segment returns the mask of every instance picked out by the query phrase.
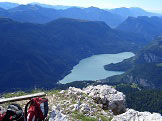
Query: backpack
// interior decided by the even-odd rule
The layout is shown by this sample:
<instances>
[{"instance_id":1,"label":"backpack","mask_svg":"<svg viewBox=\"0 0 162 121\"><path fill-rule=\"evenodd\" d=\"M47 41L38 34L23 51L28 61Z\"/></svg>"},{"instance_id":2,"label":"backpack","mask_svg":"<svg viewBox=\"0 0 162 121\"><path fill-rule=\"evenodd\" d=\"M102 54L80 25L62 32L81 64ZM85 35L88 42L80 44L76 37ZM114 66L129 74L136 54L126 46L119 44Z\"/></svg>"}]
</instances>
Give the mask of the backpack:
<instances>
[{"instance_id":1,"label":"backpack","mask_svg":"<svg viewBox=\"0 0 162 121\"><path fill-rule=\"evenodd\" d=\"M48 99L44 98L34 98L32 99L26 104L25 109L25 121L44 121L47 116L48 112Z\"/></svg>"},{"instance_id":2,"label":"backpack","mask_svg":"<svg viewBox=\"0 0 162 121\"><path fill-rule=\"evenodd\" d=\"M20 105L16 104L10 104L7 109L7 112L3 114L0 114L1 116L0 117L0 121L24 121L24 116L22 108L21 109Z\"/></svg>"}]
</instances>

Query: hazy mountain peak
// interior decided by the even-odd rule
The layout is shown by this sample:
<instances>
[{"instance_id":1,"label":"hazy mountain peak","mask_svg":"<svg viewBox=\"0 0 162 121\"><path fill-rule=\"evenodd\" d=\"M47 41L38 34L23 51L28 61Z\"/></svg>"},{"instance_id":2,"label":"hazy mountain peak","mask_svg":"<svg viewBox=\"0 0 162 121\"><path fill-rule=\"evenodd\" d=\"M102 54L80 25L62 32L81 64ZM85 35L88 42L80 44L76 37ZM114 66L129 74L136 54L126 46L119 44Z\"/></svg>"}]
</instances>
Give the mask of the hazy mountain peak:
<instances>
[{"instance_id":1,"label":"hazy mountain peak","mask_svg":"<svg viewBox=\"0 0 162 121\"><path fill-rule=\"evenodd\" d=\"M130 7L130 9L135 10L139 10L146 11L144 9L137 7Z\"/></svg>"},{"instance_id":2,"label":"hazy mountain peak","mask_svg":"<svg viewBox=\"0 0 162 121\"><path fill-rule=\"evenodd\" d=\"M0 8L0 11L5 11L5 9L4 8Z\"/></svg>"},{"instance_id":3,"label":"hazy mountain peak","mask_svg":"<svg viewBox=\"0 0 162 121\"><path fill-rule=\"evenodd\" d=\"M126 18L130 16L134 17L143 16L161 16L159 14L148 12L141 8L135 7L128 8L124 7L120 8L117 8L109 10L111 12L115 14L117 14Z\"/></svg>"},{"instance_id":4,"label":"hazy mountain peak","mask_svg":"<svg viewBox=\"0 0 162 121\"><path fill-rule=\"evenodd\" d=\"M88 11L101 12L105 12L104 10L96 7L91 6L91 7L86 8L84 9ZM106 12L109 13L107 10Z\"/></svg>"},{"instance_id":5,"label":"hazy mountain peak","mask_svg":"<svg viewBox=\"0 0 162 121\"><path fill-rule=\"evenodd\" d=\"M10 11L18 10L22 11L27 10L36 10L42 8L41 6L37 5L28 4L26 5L20 5L17 7L10 9Z\"/></svg>"},{"instance_id":6,"label":"hazy mountain peak","mask_svg":"<svg viewBox=\"0 0 162 121\"><path fill-rule=\"evenodd\" d=\"M92 9L97 10L95 9L99 10L101 9L93 6L90 7L88 7L88 9Z\"/></svg>"},{"instance_id":7,"label":"hazy mountain peak","mask_svg":"<svg viewBox=\"0 0 162 121\"><path fill-rule=\"evenodd\" d=\"M71 7L66 9L70 10L81 10L81 8L75 7Z\"/></svg>"},{"instance_id":8,"label":"hazy mountain peak","mask_svg":"<svg viewBox=\"0 0 162 121\"><path fill-rule=\"evenodd\" d=\"M136 17L129 17L121 24L116 28L122 31L136 33L143 35L148 41L150 41L162 33L162 18L155 16L150 17L146 16L140 16Z\"/></svg>"},{"instance_id":9,"label":"hazy mountain peak","mask_svg":"<svg viewBox=\"0 0 162 121\"><path fill-rule=\"evenodd\" d=\"M61 10L62 8L62 10L70 8L75 6L70 6L58 5L54 5L44 4L37 2L31 2L33 3L28 3L34 5L38 5L42 7L49 8L51 8Z\"/></svg>"},{"instance_id":10,"label":"hazy mountain peak","mask_svg":"<svg viewBox=\"0 0 162 121\"><path fill-rule=\"evenodd\" d=\"M16 3L6 2L0 2L0 7L4 9L10 9L18 6L20 5Z\"/></svg>"}]
</instances>

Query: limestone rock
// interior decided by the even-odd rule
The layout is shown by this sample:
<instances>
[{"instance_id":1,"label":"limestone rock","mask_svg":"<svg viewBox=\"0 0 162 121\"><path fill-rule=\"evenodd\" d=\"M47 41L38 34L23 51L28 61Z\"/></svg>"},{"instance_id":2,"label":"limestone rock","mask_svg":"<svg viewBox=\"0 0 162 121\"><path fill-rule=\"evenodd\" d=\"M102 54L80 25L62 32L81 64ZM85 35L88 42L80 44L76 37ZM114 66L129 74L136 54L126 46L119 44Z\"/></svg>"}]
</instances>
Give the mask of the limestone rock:
<instances>
[{"instance_id":1,"label":"limestone rock","mask_svg":"<svg viewBox=\"0 0 162 121\"><path fill-rule=\"evenodd\" d=\"M121 92L119 92L112 87L107 85L99 85L95 86L90 86L84 89L83 88L84 93L88 94L87 95L92 97L96 102L96 103L101 104L102 104L102 108L104 109L108 109L112 110L114 114L119 114L125 112L126 108L125 103L126 102L125 99L125 95Z\"/></svg>"},{"instance_id":2,"label":"limestone rock","mask_svg":"<svg viewBox=\"0 0 162 121\"><path fill-rule=\"evenodd\" d=\"M69 87L68 92L69 95L81 95L83 92L81 89L73 87Z\"/></svg>"},{"instance_id":3,"label":"limestone rock","mask_svg":"<svg viewBox=\"0 0 162 121\"><path fill-rule=\"evenodd\" d=\"M90 112L90 106L88 104L84 103L80 105L80 110L82 113L86 113Z\"/></svg>"},{"instance_id":4,"label":"limestone rock","mask_svg":"<svg viewBox=\"0 0 162 121\"><path fill-rule=\"evenodd\" d=\"M114 121L162 121L162 116L160 114L156 113L152 113L152 114L149 112L139 112L132 109L128 109L126 112L117 116L113 116L115 117L111 120Z\"/></svg>"},{"instance_id":5,"label":"limestone rock","mask_svg":"<svg viewBox=\"0 0 162 121\"><path fill-rule=\"evenodd\" d=\"M50 117L49 121L69 121L65 115L61 113L61 112L58 107L54 106L53 105L53 109L50 115Z\"/></svg>"},{"instance_id":6,"label":"limestone rock","mask_svg":"<svg viewBox=\"0 0 162 121\"><path fill-rule=\"evenodd\" d=\"M162 121L162 117L160 114L156 113L150 114L152 113L146 112L139 112L132 109L126 109L125 102L126 102L125 95L121 92L118 91L111 86L105 85L100 85L96 86L89 86L83 89L82 90L77 88L71 87L67 90L61 91L60 94L55 97L51 97L55 99L56 100L51 102L55 103L52 105L59 105L56 107L54 106L50 117L49 121L71 121L75 120L76 121L80 121L80 120L76 118L78 113L79 114L83 114L85 116L89 117L93 117L98 120L101 121L101 117L97 116L102 116L108 120L112 118L113 118L112 121Z\"/></svg>"},{"instance_id":7,"label":"limestone rock","mask_svg":"<svg viewBox=\"0 0 162 121\"><path fill-rule=\"evenodd\" d=\"M63 90L58 93L63 94L65 93L65 90Z\"/></svg>"}]
</instances>

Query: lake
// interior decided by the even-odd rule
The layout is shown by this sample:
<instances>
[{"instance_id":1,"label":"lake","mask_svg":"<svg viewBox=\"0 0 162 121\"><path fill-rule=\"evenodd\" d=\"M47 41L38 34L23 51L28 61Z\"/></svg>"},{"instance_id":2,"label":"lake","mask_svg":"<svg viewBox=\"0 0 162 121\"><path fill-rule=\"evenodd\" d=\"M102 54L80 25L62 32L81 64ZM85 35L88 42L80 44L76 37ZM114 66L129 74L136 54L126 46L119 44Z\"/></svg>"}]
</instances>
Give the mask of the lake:
<instances>
[{"instance_id":1,"label":"lake","mask_svg":"<svg viewBox=\"0 0 162 121\"><path fill-rule=\"evenodd\" d=\"M71 73L64 77L64 79L59 82L64 84L75 81L91 80L95 80L104 79L111 76L115 75L119 75L125 72L113 71L106 71L103 66L112 63L117 63L123 61L123 60L134 56L135 55L131 52L121 52L123 53L113 54L106 54L94 55L90 57L83 59L75 66L73 68L71 71Z\"/></svg>"}]
</instances>

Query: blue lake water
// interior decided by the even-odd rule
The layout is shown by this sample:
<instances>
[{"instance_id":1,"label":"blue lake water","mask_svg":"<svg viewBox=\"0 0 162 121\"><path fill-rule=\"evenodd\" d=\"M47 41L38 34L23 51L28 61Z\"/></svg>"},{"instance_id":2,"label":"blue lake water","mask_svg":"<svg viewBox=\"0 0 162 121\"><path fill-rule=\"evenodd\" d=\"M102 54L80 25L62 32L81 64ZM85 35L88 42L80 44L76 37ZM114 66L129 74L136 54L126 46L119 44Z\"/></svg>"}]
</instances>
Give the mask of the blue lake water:
<instances>
[{"instance_id":1,"label":"blue lake water","mask_svg":"<svg viewBox=\"0 0 162 121\"><path fill-rule=\"evenodd\" d=\"M74 66L72 70L71 69L71 73L67 75L64 79L59 82L64 84L75 81L91 80L95 80L104 79L111 76L116 75L118 75L123 73L125 72L113 71L106 71L103 66L112 63L117 63L123 61L123 60L134 56L134 54L130 52L121 52L123 53L113 54L106 54L94 55L92 56L81 60L78 65Z\"/></svg>"}]
</instances>

